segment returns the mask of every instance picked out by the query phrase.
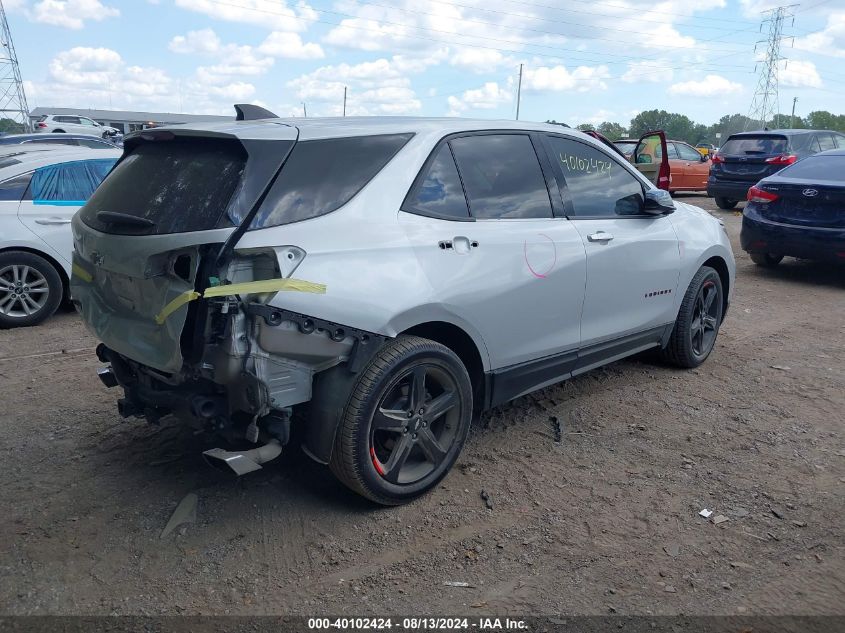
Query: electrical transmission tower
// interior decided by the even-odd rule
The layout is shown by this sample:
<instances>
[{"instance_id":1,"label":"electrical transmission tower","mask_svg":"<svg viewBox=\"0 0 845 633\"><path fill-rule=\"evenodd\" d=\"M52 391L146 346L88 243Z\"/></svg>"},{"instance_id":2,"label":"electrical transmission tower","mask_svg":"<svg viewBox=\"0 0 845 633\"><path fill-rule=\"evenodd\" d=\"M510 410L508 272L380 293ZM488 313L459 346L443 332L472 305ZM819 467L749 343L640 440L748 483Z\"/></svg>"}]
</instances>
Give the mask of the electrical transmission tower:
<instances>
[{"instance_id":1,"label":"electrical transmission tower","mask_svg":"<svg viewBox=\"0 0 845 633\"><path fill-rule=\"evenodd\" d=\"M761 27L768 26L768 35L766 40L761 40L758 44L766 43L766 51L765 58L758 65L762 64L755 93L752 99L748 117L754 124L759 123L761 130L779 113L778 72L780 61L787 59L781 56L780 52L782 40L791 38L783 35L783 26L785 21L790 19L794 22L794 16L792 9L799 5L790 5L775 8L762 13L766 17L762 20ZM755 54L758 49L755 45Z\"/></svg>"},{"instance_id":2,"label":"electrical transmission tower","mask_svg":"<svg viewBox=\"0 0 845 633\"><path fill-rule=\"evenodd\" d=\"M0 52L0 117L12 119L23 126L23 131L29 131L29 112L18 62L6 15L5 8L0 0Z\"/></svg>"}]
</instances>

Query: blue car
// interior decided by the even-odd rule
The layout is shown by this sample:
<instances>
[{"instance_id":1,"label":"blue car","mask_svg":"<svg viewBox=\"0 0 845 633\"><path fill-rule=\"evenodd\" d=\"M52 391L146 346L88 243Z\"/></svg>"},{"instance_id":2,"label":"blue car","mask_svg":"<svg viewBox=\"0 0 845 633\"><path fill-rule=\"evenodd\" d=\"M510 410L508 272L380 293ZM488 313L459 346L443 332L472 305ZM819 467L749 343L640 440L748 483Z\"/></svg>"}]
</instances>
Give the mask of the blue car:
<instances>
[{"instance_id":1,"label":"blue car","mask_svg":"<svg viewBox=\"0 0 845 633\"><path fill-rule=\"evenodd\" d=\"M748 203L744 209L741 236L741 246L756 264L767 267L776 266L786 256L822 261L845 262L845 149L836 149L809 156L760 181L747 192Z\"/></svg>"}]
</instances>

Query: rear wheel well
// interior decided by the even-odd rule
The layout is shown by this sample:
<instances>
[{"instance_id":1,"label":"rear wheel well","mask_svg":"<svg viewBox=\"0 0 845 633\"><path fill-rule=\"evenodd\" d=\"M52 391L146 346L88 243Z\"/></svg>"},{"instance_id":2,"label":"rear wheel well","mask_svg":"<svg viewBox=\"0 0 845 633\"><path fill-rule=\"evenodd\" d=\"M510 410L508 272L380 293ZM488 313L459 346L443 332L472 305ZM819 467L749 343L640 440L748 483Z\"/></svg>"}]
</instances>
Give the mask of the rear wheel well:
<instances>
[{"instance_id":1,"label":"rear wheel well","mask_svg":"<svg viewBox=\"0 0 845 633\"><path fill-rule=\"evenodd\" d=\"M20 246L22 247L12 247L0 249L0 253L17 251L30 253L43 258L53 266L61 278L63 289L63 301L67 301L70 297L69 288L69 279L63 266L52 256L42 251L36 249Z\"/></svg>"},{"instance_id":2,"label":"rear wheel well","mask_svg":"<svg viewBox=\"0 0 845 633\"><path fill-rule=\"evenodd\" d=\"M473 390L474 409L477 413L484 408L485 386L484 368L481 356L473 339L461 328L452 324L444 322L430 322L417 325L401 333L433 340L446 346L456 354L465 366L469 375Z\"/></svg>"},{"instance_id":3,"label":"rear wheel well","mask_svg":"<svg viewBox=\"0 0 845 633\"><path fill-rule=\"evenodd\" d=\"M728 306L728 299L730 287L730 277L727 264L723 258L719 256L714 256L703 263L703 266L707 266L716 270L719 275L723 289L723 303L722 318L724 319Z\"/></svg>"}]
</instances>

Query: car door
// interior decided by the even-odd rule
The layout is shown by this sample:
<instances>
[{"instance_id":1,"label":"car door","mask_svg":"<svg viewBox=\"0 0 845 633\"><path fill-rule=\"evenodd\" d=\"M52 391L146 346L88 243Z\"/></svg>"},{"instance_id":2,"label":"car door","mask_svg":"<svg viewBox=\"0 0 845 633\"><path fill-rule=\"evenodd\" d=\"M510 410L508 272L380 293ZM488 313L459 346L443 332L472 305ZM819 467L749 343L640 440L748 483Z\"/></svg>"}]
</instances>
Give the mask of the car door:
<instances>
[{"instance_id":1,"label":"car door","mask_svg":"<svg viewBox=\"0 0 845 633\"><path fill-rule=\"evenodd\" d=\"M664 332L665 326L674 320L673 297L678 287L680 260L678 240L670 219L665 216L650 216L643 213L644 184L616 157L591 144L565 136L546 135L546 144L571 223L582 238L586 254L586 287L581 322L581 345L583 349L576 370L580 371L655 343Z\"/></svg>"},{"instance_id":2,"label":"car door","mask_svg":"<svg viewBox=\"0 0 845 633\"><path fill-rule=\"evenodd\" d=\"M88 118L84 117L79 117L80 125L78 132L84 134L98 136L102 136L102 128L94 121Z\"/></svg>"},{"instance_id":3,"label":"car door","mask_svg":"<svg viewBox=\"0 0 845 633\"><path fill-rule=\"evenodd\" d=\"M673 143L678 156L678 163L682 165L684 175L683 180L683 188L691 190L706 190L707 183L711 161L705 156L689 145L679 142Z\"/></svg>"},{"instance_id":4,"label":"car door","mask_svg":"<svg viewBox=\"0 0 845 633\"><path fill-rule=\"evenodd\" d=\"M665 133L659 130L648 132L641 137L629 161L633 164L635 168L660 189L669 190L671 179L671 169L669 153Z\"/></svg>"},{"instance_id":5,"label":"car door","mask_svg":"<svg viewBox=\"0 0 845 633\"><path fill-rule=\"evenodd\" d=\"M73 246L70 224L74 214L87 200L114 164L115 159L93 159L60 163L37 168L33 173L27 190L18 208L18 216L21 222L54 250L63 259L66 264L70 265Z\"/></svg>"},{"instance_id":6,"label":"car door","mask_svg":"<svg viewBox=\"0 0 845 633\"><path fill-rule=\"evenodd\" d=\"M670 191L686 188L686 172L685 161L680 160L675 142L667 142L667 152L670 169Z\"/></svg>"},{"instance_id":7,"label":"car door","mask_svg":"<svg viewBox=\"0 0 845 633\"><path fill-rule=\"evenodd\" d=\"M492 368L498 372L501 387L496 389L498 401L509 399L541 383L567 377L580 342L580 317L585 281L585 252L579 233L562 214L563 208L553 175L542 170L530 133L496 132L453 136L440 142L428 160L403 204L400 219L441 307L478 330L486 345Z\"/></svg>"}]
</instances>

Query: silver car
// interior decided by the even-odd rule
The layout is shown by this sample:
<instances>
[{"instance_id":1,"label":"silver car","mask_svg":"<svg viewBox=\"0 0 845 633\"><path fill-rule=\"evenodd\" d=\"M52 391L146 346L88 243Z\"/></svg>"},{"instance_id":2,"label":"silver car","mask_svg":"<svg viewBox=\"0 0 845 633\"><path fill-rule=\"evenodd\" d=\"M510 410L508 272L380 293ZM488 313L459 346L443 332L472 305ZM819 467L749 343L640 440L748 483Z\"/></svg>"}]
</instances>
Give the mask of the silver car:
<instances>
[{"instance_id":1,"label":"silver car","mask_svg":"<svg viewBox=\"0 0 845 633\"><path fill-rule=\"evenodd\" d=\"M632 354L655 347L675 366L696 367L710 355L734 285L734 260L724 228L716 218L657 189L620 156L581 132L556 126L507 121L394 118L345 118L247 121L150 130L128 136L124 156L74 220L73 298L89 327L102 342L98 348L103 384L122 387L119 413L156 422L169 413L234 442L255 444L247 451L208 450L205 457L217 466L243 475L278 455L290 437L291 419L302 426L303 449L355 491L381 504L400 504L434 487L455 463L476 413Z\"/></svg>"}]
</instances>

